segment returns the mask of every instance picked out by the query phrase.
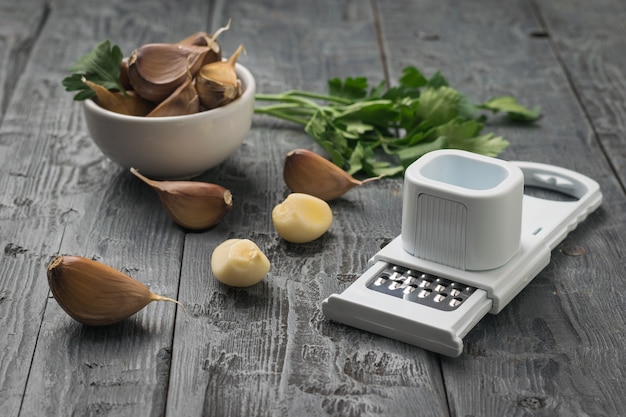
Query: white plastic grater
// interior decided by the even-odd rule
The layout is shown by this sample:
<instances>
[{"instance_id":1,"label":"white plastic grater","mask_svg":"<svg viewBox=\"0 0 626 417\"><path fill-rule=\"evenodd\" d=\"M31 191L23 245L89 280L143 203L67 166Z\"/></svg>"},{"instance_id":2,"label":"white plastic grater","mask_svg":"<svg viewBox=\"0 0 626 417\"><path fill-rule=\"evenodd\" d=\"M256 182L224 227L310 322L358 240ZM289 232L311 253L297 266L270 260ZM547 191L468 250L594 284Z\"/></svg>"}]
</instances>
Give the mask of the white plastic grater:
<instances>
[{"instance_id":1,"label":"white plastic grater","mask_svg":"<svg viewBox=\"0 0 626 417\"><path fill-rule=\"evenodd\" d=\"M551 251L582 221L602 203L602 196L598 183L583 175L557 166L527 162L508 162L459 150L432 151L415 162L405 172L401 234L370 259L370 268L342 293L329 296L322 304L323 313L328 319L402 341L449 356L458 357L463 351L463 338L486 313L497 314L549 263ZM546 189L570 196L572 201L554 201L524 194L524 186Z\"/></svg>"}]
</instances>

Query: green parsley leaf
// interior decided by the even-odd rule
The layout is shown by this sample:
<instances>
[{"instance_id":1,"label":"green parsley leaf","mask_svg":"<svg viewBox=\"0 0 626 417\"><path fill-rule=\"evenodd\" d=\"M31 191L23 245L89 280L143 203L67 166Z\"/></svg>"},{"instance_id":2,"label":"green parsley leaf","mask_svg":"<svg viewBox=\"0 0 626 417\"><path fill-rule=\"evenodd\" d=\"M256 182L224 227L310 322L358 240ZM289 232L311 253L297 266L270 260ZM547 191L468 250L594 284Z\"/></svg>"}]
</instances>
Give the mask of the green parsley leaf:
<instances>
[{"instance_id":1,"label":"green parsley leaf","mask_svg":"<svg viewBox=\"0 0 626 417\"><path fill-rule=\"evenodd\" d=\"M430 137L436 137L443 136L448 138L451 143L456 144L462 144L463 141L474 137L482 130L483 124L474 120L465 120L461 118L455 118L444 124L435 127L430 133Z\"/></svg>"},{"instance_id":2,"label":"green parsley leaf","mask_svg":"<svg viewBox=\"0 0 626 417\"><path fill-rule=\"evenodd\" d=\"M432 126L444 124L455 118L459 113L459 105L461 101L461 97L458 91L446 86L435 88L430 87L423 91L419 99L419 105L417 108L416 114L424 120L427 120Z\"/></svg>"},{"instance_id":3,"label":"green parsley leaf","mask_svg":"<svg viewBox=\"0 0 626 417\"><path fill-rule=\"evenodd\" d=\"M336 78L329 80L328 84L329 90L329 94L334 96L351 99L361 99L367 96L368 83L366 77L358 77L356 78L347 78L342 82L340 79Z\"/></svg>"},{"instance_id":4,"label":"green parsley leaf","mask_svg":"<svg viewBox=\"0 0 626 417\"><path fill-rule=\"evenodd\" d=\"M399 80L401 86L410 88L414 89L418 89L428 85L428 81L421 71L414 67L407 67L403 69L402 75Z\"/></svg>"},{"instance_id":5,"label":"green parsley leaf","mask_svg":"<svg viewBox=\"0 0 626 417\"><path fill-rule=\"evenodd\" d=\"M73 100L83 100L95 96L95 93L81 80L84 78L111 90L117 90L125 93L125 90L120 81L121 65L123 57L122 52L118 45L111 46L110 41L106 40L96 45L92 50L78 59L76 63L68 69L74 73L66 78L61 82L67 91L78 91Z\"/></svg>"},{"instance_id":6,"label":"green parsley leaf","mask_svg":"<svg viewBox=\"0 0 626 417\"><path fill-rule=\"evenodd\" d=\"M420 157L431 151L436 150L443 149L448 147L448 143L446 137L441 136L436 139L432 141L418 144L410 147L403 148L397 151L396 154L399 158L402 166L405 169L412 163Z\"/></svg>"},{"instance_id":7,"label":"green parsley leaf","mask_svg":"<svg viewBox=\"0 0 626 417\"><path fill-rule=\"evenodd\" d=\"M383 81L368 92L368 80L363 77L341 79L335 78L328 82L328 95L296 90L278 94L256 94L257 102L272 101L276 104L256 107L254 112L279 118L303 125L305 130L327 153L331 161L352 175L359 174L370 176L389 176L400 175L415 160L430 151L447 148L462 149L495 157L510 144L503 137L482 132L486 116L478 111L506 112L510 119L531 122L541 115L539 107L530 110L516 102L512 97L501 97L476 105L467 97L451 87L445 77L438 71L429 78L415 67L411 66L403 69L398 85L389 87Z\"/></svg>"},{"instance_id":8,"label":"green parsley leaf","mask_svg":"<svg viewBox=\"0 0 626 417\"><path fill-rule=\"evenodd\" d=\"M514 97L508 96L500 96L492 99L477 107L490 110L495 113L500 112L506 112L509 118L513 120L524 121L532 121L537 120L540 116L541 110L539 106L530 109L518 103Z\"/></svg>"},{"instance_id":9,"label":"green parsley leaf","mask_svg":"<svg viewBox=\"0 0 626 417\"><path fill-rule=\"evenodd\" d=\"M445 87L449 86L449 84L446 78L438 71L433 74L433 75L428 81L428 86L435 88Z\"/></svg>"},{"instance_id":10,"label":"green parsley leaf","mask_svg":"<svg viewBox=\"0 0 626 417\"><path fill-rule=\"evenodd\" d=\"M492 133L489 133L482 135L460 141L450 141L450 147L452 148L459 149L494 157L498 155L509 146L509 142L500 136L496 136Z\"/></svg>"}]
</instances>

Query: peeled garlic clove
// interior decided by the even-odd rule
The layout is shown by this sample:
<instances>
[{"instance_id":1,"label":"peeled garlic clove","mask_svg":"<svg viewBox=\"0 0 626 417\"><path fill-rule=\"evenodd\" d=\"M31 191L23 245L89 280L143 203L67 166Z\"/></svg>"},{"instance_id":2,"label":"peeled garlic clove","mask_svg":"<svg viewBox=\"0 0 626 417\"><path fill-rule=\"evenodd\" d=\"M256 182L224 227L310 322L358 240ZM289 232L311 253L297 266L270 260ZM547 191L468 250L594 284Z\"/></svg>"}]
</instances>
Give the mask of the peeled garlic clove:
<instances>
[{"instance_id":1,"label":"peeled garlic clove","mask_svg":"<svg viewBox=\"0 0 626 417\"><path fill-rule=\"evenodd\" d=\"M162 117L183 115L196 113L200 111L200 102L191 77L189 75L187 81L178 88L168 97L164 100L155 108L145 116L152 117Z\"/></svg>"},{"instance_id":2,"label":"peeled garlic clove","mask_svg":"<svg viewBox=\"0 0 626 417\"><path fill-rule=\"evenodd\" d=\"M108 90L107 88L83 78L83 82L96 93L97 102L99 106L106 109L117 113L136 116L144 116L150 112L154 105L150 102L138 96L131 91L127 91L125 95L120 92Z\"/></svg>"},{"instance_id":3,"label":"peeled garlic clove","mask_svg":"<svg viewBox=\"0 0 626 417\"><path fill-rule=\"evenodd\" d=\"M174 221L181 226L193 230L199 230L211 227L219 223L232 207L232 195L230 191L219 185L204 182L190 181L155 181L144 176L135 169L131 168L133 174L157 191L163 205Z\"/></svg>"},{"instance_id":4,"label":"peeled garlic clove","mask_svg":"<svg viewBox=\"0 0 626 417\"><path fill-rule=\"evenodd\" d=\"M53 259L49 265L47 271L48 283L54 297L62 308L75 320L88 326L104 326L119 322L131 316L153 301L170 301L181 305L178 301L152 293L145 285L138 281L109 266L93 260L76 256L58 256Z\"/></svg>"},{"instance_id":5,"label":"peeled garlic clove","mask_svg":"<svg viewBox=\"0 0 626 417\"><path fill-rule=\"evenodd\" d=\"M128 62L128 76L134 91L143 98L156 102L161 102L186 81L189 74L193 77L197 71L204 55L208 52L209 47L202 47L191 45L156 43L143 45L132 52Z\"/></svg>"},{"instance_id":6,"label":"peeled garlic clove","mask_svg":"<svg viewBox=\"0 0 626 417\"><path fill-rule=\"evenodd\" d=\"M274 207L272 214L272 220L277 233L284 239L293 243L306 243L314 240L320 237L330 228L333 218L332 212L328 204L324 200L308 194L300 193L292 193L281 203Z\"/></svg>"},{"instance_id":7,"label":"peeled garlic clove","mask_svg":"<svg viewBox=\"0 0 626 417\"><path fill-rule=\"evenodd\" d=\"M288 188L293 192L310 194L326 201L330 201L341 196L354 187L382 178L380 177L374 177L361 181L354 178L341 168L314 152L304 149L297 149L288 153L285 160L283 172L283 178Z\"/></svg>"},{"instance_id":8,"label":"peeled garlic clove","mask_svg":"<svg viewBox=\"0 0 626 417\"><path fill-rule=\"evenodd\" d=\"M256 284L262 280L270 270L270 263L268 259L255 243L248 239L230 239L223 242L214 249L211 259L211 267L213 274L217 280L227 285L237 287L246 287Z\"/></svg>"},{"instance_id":9,"label":"peeled garlic clove","mask_svg":"<svg viewBox=\"0 0 626 417\"><path fill-rule=\"evenodd\" d=\"M239 55L245 50L241 44L236 51L228 60L224 61L214 62L203 66L198 73L196 80L196 87L201 103L205 108L210 109L222 106L232 101L241 95L241 82L237 77L235 65Z\"/></svg>"}]
</instances>

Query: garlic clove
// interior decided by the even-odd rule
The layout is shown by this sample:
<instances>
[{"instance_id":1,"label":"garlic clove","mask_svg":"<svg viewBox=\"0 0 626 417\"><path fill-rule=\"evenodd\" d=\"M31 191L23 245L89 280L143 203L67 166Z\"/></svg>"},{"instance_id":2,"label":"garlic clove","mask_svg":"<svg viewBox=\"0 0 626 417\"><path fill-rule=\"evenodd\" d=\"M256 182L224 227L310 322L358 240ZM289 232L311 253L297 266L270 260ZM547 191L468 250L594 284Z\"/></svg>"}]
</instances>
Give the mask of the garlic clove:
<instances>
[{"instance_id":1,"label":"garlic clove","mask_svg":"<svg viewBox=\"0 0 626 417\"><path fill-rule=\"evenodd\" d=\"M308 194L300 193L292 193L281 203L275 206L272 212L272 218L273 224L278 234L287 241L293 243L305 243L310 242L322 236L329 229L332 224L333 218L332 212L327 202L317 197Z\"/></svg>"},{"instance_id":2,"label":"garlic clove","mask_svg":"<svg viewBox=\"0 0 626 417\"><path fill-rule=\"evenodd\" d=\"M203 46L208 46L211 42L211 37L205 32L201 31L193 34L178 42L178 44L186 45Z\"/></svg>"},{"instance_id":3,"label":"garlic clove","mask_svg":"<svg viewBox=\"0 0 626 417\"><path fill-rule=\"evenodd\" d=\"M144 45L134 50L128 60L128 76L134 91L143 98L156 102L161 102L186 81L189 73L193 78L199 69L203 58L210 48L192 45L157 43Z\"/></svg>"},{"instance_id":4,"label":"garlic clove","mask_svg":"<svg viewBox=\"0 0 626 417\"><path fill-rule=\"evenodd\" d=\"M169 301L174 302L182 306L178 301L152 293L144 284L103 263L77 256L57 256L50 263L47 270L47 278L52 294L64 311L77 321L83 324L91 326L103 326L117 323L131 316L153 301Z\"/></svg>"},{"instance_id":5,"label":"garlic clove","mask_svg":"<svg viewBox=\"0 0 626 417\"><path fill-rule=\"evenodd\" d=\"M127 90L132 90L132 86L130 82L128 71L128 59L123 59L120 65L120 75L119 79L120 83L126 91Z\"/></svg>"},{"instance_id":6,"label":"garlic clove","mask_svg":"<svg viewBox=\"0 0 626 417\"><path fill-rule=\"evenodd\" d=\"M219 281L227 285L237 287L245 287L257 284L266 276L270 268L270 263L268 259L255 243L248 239L228 239L216 247L213 252L211 258L211 267L214 277Z\"/></svg>"},{"instance_id":7,"label":"garlic clove","mask_svg":"<svg viewBox=\"0 0 626 417\"><path fill-rule=\"evenodd\" d=\"M232 207L232 195L230 191L216 184L194 181L158 181L150 179L139 173L135 168L130 168L132 173L155 190L158 194L165 209L176 223L185 228L193 230L202 230L213 226L220 222Z\"/></svg>"},{"instance_id":8,"label":"garlic clove","mask_svg":"<svg viewBox=\"0 0 626 417\"><path fill-rule=\"evenodd\" d=\"M241 82L237 77L235 65L239 56L244 50L243 45L240 45L233 55L226 61L220 61L211 63L203 66L197 74L196 83L196 87L201 103L205 108L210 109L225 105L240 96L242 91Z\"/></svg>"},{"instance_id":9,"label":"garlic clove","mask_svg":"<svg viewBox=\"0 0 626 417\"><path fill-rule=\"evenodd\" d=\"M217 41L217 39L222 33L230 28L231 19L229 19L226 26L219 28L213 35L209 35L205 32L198 32L191 35L179 42L179 44L209 47L209 49L203 58L200 66L213 62L217 62L222 60L221 46Z\"/></svg>"},{"instance_id":10,"label":"garlic clove","mask_svg":"<svg viewBox=\"0 0 626 417\"><path fill-rule=\"evenodd\" d=\"M154 106L154 104L138 96L132 91L127 91L126 95L120 92L108 90L108 89L98 84L91 82L83 77L83 82L96 93L96 100L99 106L106 109L117 113L136 116L145 116L151 111Z\"/></svg>"},{"instance_id":11,"label":"garlic clove","mask_svg":"<svg viewBox=\"0 0 626 417\"><path fill-rule=\"evenodd\" d=\"M368 182L382 178L380 177L374 177L362 181L356 179L339 167L316 153L306 149L297 149L288 153L285 160L283 172L283 178L288 188L293 192L310 194L326 201L330 201L339 197L356 186L362 185Z\"/></svg>"},{"instance_id":12,"label":"garlic clove","mask_svg":"<svg viewBox=\"0 0 626 417\"><path fill-rule=\"evenodd\" d=\"M196 113L200 111L200 104L196 89L195 88L191 76L188 76L187 81L180 86L168 97L164 100L155 108L145 115L149 117L162 117L183 115Z\"/></svg>"}]
</instances>

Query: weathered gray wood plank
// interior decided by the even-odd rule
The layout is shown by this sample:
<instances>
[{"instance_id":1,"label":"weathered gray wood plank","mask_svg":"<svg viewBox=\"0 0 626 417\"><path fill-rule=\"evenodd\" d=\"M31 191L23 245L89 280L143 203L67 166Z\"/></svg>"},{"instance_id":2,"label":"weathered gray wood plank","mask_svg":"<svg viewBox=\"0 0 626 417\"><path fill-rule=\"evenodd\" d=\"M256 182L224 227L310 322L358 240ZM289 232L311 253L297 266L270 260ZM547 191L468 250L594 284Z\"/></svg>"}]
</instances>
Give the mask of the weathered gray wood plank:
<instances>
[{"instance_id":1,"label":"weathered gray wood plank","mask_svg":"<svg viewBox=\"0 0 626 417\"><path fill-rule=\"evenodd\" d=\"M331 205L336 216L331 231L318 241L303 245L287 244L278 237L271 223L271 210L288 192L282 181L282 166L286 152L299 147L315 148L311 139L284 124L257 118L246 144L220 170L202 175L206 180L227 186L234 194L234 208L218 228L207 233L187 236L180 297L190 305L191 317L178 316L172 363L173 367L168 404L168 415L270 416L289 415L440 415L447 408L436 357L418 349L329 322L321 315L320 302L331 293L340 291L366 269L367 260L386 240L398 234L400 202L400 180L381 181L353 191ZM373 12L366 2L272 2L229 2L223 5L222 14L233 18L233 34L224 37L223 46L231 50L241 41L249 52L240 61L254 71L260 92L276 92L297 88L324 92L328 78L364 75L376 82L384 78L377 43ZM248 289L232 289L218 283L210 273L210 256L213 248L227 238L252 238L268 256L273 266L265 282Z\"/></svg>"},{"instance_id":2,"label":"weathered gray wood plank","mask_svg":"<svg viewBox=\"0 0 626 417\"><path fill-rule=\"evenodd\" d=\"M0 339L0 400L3 416L58 415L221 415L337 415L454 416L477 415L626 415L621 399L625 361L624 301L621 294L625 220L622 79L624 31L619 19L625 7L616 0L589 5L567 1L526 3L430 1L414 2L201 1L105 2L67 0L43 4L34 1L0 2L0 198L0 315L5 336ZM220 38L227 54L243 43L248 53L239 59L255 74L260 92L277 92L293 88L324 92L328 78L364 75L377 84L388 73L394 82L404 65L415 64L429 74L440 68L454 86L480 100L509 92L528 104L542 104L545 117L535 127L511 126L497 120L486 128L505 135L512 143L502 157L552 163L580 171L600 181L606 203L555 250L551 264L499 316L487 316L466 338L465 355L451 360L408 345L326 321L319 305L328 294L341 291L366 269L367 259L400 231L401 179L385 180L356 189L331 204L336 218L331 231L318 241L303 245L286 244L273 231L269 212L288 193L281 179L284 154L297 147L317 148L299 128L257 116L246 143L229 161L200 177L232 190L235 206L221 224L205 232L187 233L170 222L153 191L102 156L88 137L79 106L59 85L67 67L97 42L108 37L127 53L140 43L176 40L198 30L212 30L223 24L232 17L232 29ZM73 322L48 295L44 268L55 253L83 255L101 260L148 284L152 291L182 300L188 316L169 303L152 304L125 322L103 329L90 329ZM210 256L215 245L230 237L247 237L258 243L273 263L266 281L247 289L228 288L211 277ZM604 151L623 182L615 178ZM376 31L380 22L382 53Z\"/></svg>"},{"instance_id":3,"label":"weathered gray wood plank","mask_svg":"<svg viewBox=\"0 0 626 417\"><path fill-rule=\"evenodd\" d=\"M566 74L573 86L596 135L602 144L608 157L619 176L622 184L626 183L626 152L624 148L624 139L626 135L626 58L625 49L626 29L624 25L624 17L626 13L626 4L618 0L604 0L591 3L567 0L552 2L535 2L539 15L545 22L548 36L566 70Z\"/></svg>"},{"instance_id":4,"label":"weathered gray wood plank","mask_svg":"<svg viewBox=\"0 0 626 417\"><path fill-rule=\"evenodd\" d=\"M29 57L33 43L37 38L40 27L45 20L47 13L47 4L41 0L28 0L19 2L0 2L0 121L5 111L12 94L15 81L21 77L23 68Z\"/></svg>"},{"instance_id":5,"label":"weathered gray wood plank","mask_svg":"<svg viewBox=\"0 0 626 417\"><path fill-rule=\"evenodd\" d=\"M19 113L25 104L16 85L28 83L25 71L32 47L38 38L39 26L45 22L46 12L45 1L24 1L19 3L9 2L0 3L0 123L0 220L0 319L3 335L0 340L0 400L3 415L10 416L18 415L29 372L31 358L35 350L43 310L46 304L47 286L39 274L48 261L48 254L57 249L62 230L64 208L56 205L51 196L56 188L55 183L33 176L29 170L30 156L38 153L36 141L41 127L36 123L45 107L43 102L32 102L28 113L33 117L28 124L28 118L22 118ZM36 83L31 88L39 87Z\"/></svg>"},{"instance_id":6,"label":"weathered gray wood plank","mask_svg":"<svg viewBox=\"0 0 626 417\"><path fill-rule=\"evenodd\" d=\"M108 38L128 52L135 46L155 40L176 40L188 35L189 24L204 29L209 4L202 2L82 2L65 1L52 4L47 20L35 45L22 80L17 86L2 127L3 143L10 143L11 149L3 167L12 188L13 204L6 204L13 225L9 235L15 239L23 234L30 240L16 242L12 264L19 279L28 283L11 297L20 296L20 292L31 291L25 314L11 315L11 319L35 335L22 343L32 351L38 329L37 349L31 366L31 355L18 356L20 372L30 376L20 410L20 398L25 387L15 375L7 383L16 382L17 392L10 391L13 403L8 415L80 415L160 415L164 413L176 306L164 303L151 305L135 317L119 325L104 329L88 329L72 321L53 299L49 299L41 327L40 322L47 294L45 267L53 254L75 254L97 259L123 271L145 283L155 292L176 298L184 234L165 214L154 192L130 175L106 160L88 137L79 105L62 88L60 81L67 73L67 67L101 40ZM16 267L27 255L34 260ZM26 256L18 251L19 246L27 249ZM16 275L3 272L3 279Z\"/></svg>"},{"instance_id":7,"label":"weathered gray wood plank","mask_svg":"<svg viewBox=\"0 0 626 417\"><path fill-rule=\"evenodd\" d=\"M624 226L624 194L614 180L585 113L567 79L568 68L562 67L548 38L533 36L543 29L527 2L508 2L505 7L499 2L479 2L379 2L391 74L396 76L403 65L414 63L429 70L439 69L448 75L453 85L479 99L511 93L525 103L542 105L545 117L533 128L494 125L487 127L506 136L512 144L502 157L551 163L582 172L598 180L605 194L605 205L583 224L554 252L552 263L499 316L488 316L466 338L466 354L458 359L442 359L443 373L452 415L621 415L625 412L617 394L622 388L618 378L624 371L624 297L612 289L622 286L621 254L626 246L624 238L611 231ZM561 4L553 7L555 21L566 10L579 15L579 22L587 20L577 7ZM586 52L567 42L576 57ZM565 254L581 252L572 248L583 248L583 256L569 256ZM585 35L592 38L602 33L594 31Z\"/></svg>"}]
</instances>

